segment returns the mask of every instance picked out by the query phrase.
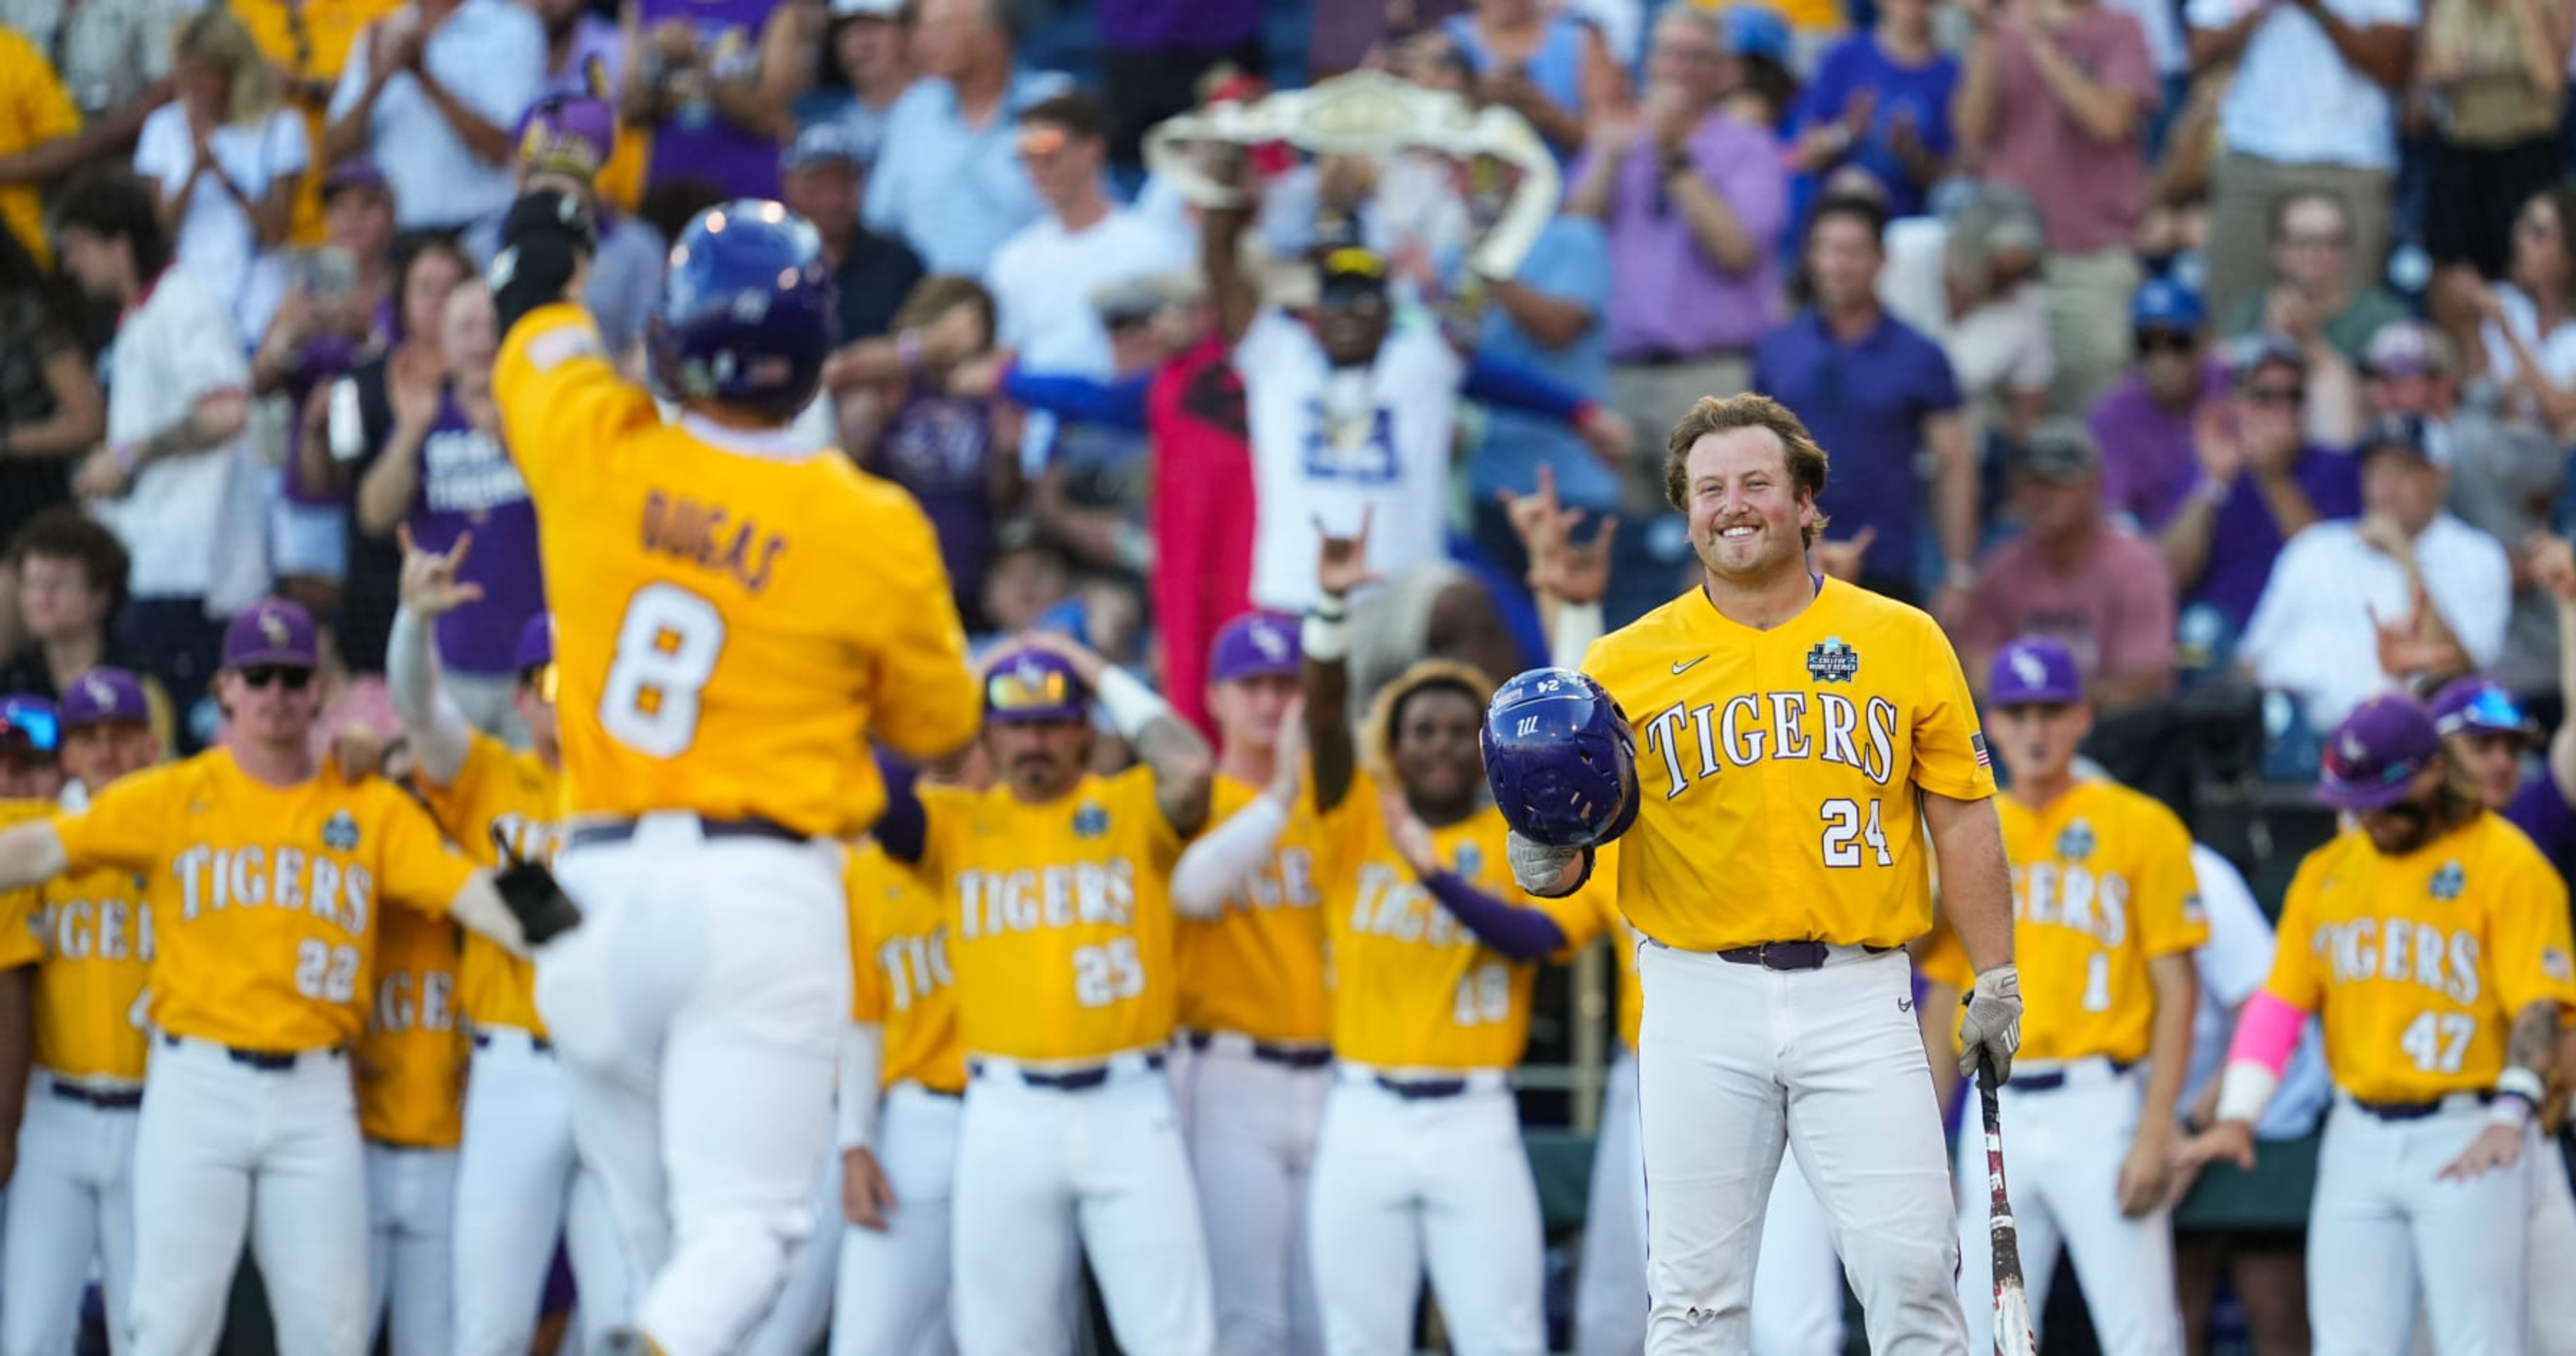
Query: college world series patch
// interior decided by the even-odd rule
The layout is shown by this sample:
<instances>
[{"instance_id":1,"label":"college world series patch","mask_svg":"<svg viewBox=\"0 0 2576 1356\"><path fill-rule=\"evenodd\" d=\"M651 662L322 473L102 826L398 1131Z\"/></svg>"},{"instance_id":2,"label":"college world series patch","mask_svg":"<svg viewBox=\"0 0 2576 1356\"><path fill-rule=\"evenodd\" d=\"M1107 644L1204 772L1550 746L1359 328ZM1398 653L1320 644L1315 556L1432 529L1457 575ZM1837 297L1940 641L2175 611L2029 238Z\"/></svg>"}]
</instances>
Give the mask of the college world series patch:
<instances>
[{"instance_id":1,"label":"college world series patch","mask_svg":"<svg viewBox=\"0 0 2576 1356\"><path fill-rule=\"evenodd\" d=\"M1837 637L1829 637L1809 650L1805 663L1813 681L1828 683L1850 683L1857 671L1860 662L1857 652Z\"/></svg>"}]
</instances>

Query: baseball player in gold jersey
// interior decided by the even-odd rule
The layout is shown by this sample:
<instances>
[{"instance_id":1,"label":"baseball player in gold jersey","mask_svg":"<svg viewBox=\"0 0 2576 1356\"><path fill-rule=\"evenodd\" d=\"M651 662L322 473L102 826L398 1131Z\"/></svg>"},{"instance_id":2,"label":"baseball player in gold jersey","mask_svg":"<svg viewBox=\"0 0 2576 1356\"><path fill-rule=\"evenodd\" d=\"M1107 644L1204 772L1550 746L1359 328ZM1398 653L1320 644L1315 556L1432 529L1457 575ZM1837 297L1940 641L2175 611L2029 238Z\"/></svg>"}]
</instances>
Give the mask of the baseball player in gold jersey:
<instances>
[{"instance_id":1,"label":"baseball player in gold jersey","mask_svg":"<svg viewBox=\"0 0 2576 1356\"><path fill-rule=\"evenodd\" d=\"M2209 939L2198 901L2188 830L2163 804L2111 781L2076 779L2073 762L2092 721L2077 661L2063 642L2036 637L2009 643L1995 654L1987 691L2011 788L1997 806L2014 884L2016 961L2028 976L2028 1032L2002 1102L2010 1126L2015 1213L2031 1311L2042 1315L2061 1244L2074 1258L2100 1348L2108 1356L2180 1356L2183 1338L2176 1301L2169 1209L2176 1104L2187 1075L2197 991L2194 951ZM1988 1194L1977 1189L1987 1168L1978 1135L1965 1134L1960 1145L1961 1296L1975 1352L1994 1346ZM1973 981L1949 930L1919 964L1927 980L1960 991Z\"/></svg>"},{"instance_id":2,"label":"baseball player in gold jersey","mask_svg":"<svg viewBox=\"0 0 2576 1356\"><path fill-rule=\"evenodd\" d=\"M1301 660L1295 619L1254 612L1228 621L1211 645L1207 704L1221 737L1211 828L1184 852L1172 875L1172 899L1179 914L1180 1018L1191 1059L1179 1089L1208 1238L1217 1316L1217 1350L1225 1356L1316 1352L1321 1344L1305 1238L1309 1180L1331 1063L1323 932L1316 875L1321 824L1303 790L1306 755L1297 705Z\"/></svg>"},{"instance_id":3,"label":"baseball player in gold jersey","mask_svg":"<svg viewBox=\"0 0 2576 1356\"><path fill-rule=\"evenodd\" d=\"M365 1137L371 1230L368 1259L369 1311L377 1331L389 1333L391 1356L447 1356L452 1346L454 1192L467 1047L456 1015L455 988L460 939L454 923L401 910L386 914L377 947L375 1001L365 1030L355 1046L360 1127Z\"/></svg>"},{"instance_id":4,"label":"baseball player in gold jersey","mask_svg":"<svg viewBox=\"0 0 2576 1356\"><path fill-rule=\"evenodd\" d=\"M853 1034L845 1048L840 1106L843 1230L831 1333L831 1356L940 1356L954 1348L950 1335L951 1206L966 1069L956 1018L950 911L942 897L871 841L853 849L847 874L853 947Z\"/></svg>"},{"instance_id":5,"label":"baseball player in gold jersey","mask_svg":"<svg viewBox=\"0 0 2576 1356\"><path fill-rule=\"evenodd\" d=\"M157 1034L137 1136L134 1195L139 1231L131 1350L149 1356L205 1356L213 1349L245 1236L267 1287L281 1356L357 1356L366 1344L366 1175L346 1048L359 1034L374 982L380 908L388 904L446 917L518 945L519 925L491 881L445 845L428 815L388 781L347 781L308 746L319 703L314 625L298 605L270 598L245 609L228 627L215 691L232 719L228 743L179 763L129 775L93 795L84 810L0 832L0 887L18 887L105 865L148 877L153 919L150 1019Z\"/></svg>"},{"instance_id":6,"label":"baseball player in gold jersey","mask_svg":"<svg viewBox=\"0 0 2576 1356\"><path fill-rule=\"evenodd\" d=\"M1214 1341L1208 1274L1199 1210L1164 1068L1178 997L1167 881L1185 841L1205 824L1214 759L1204 740L1140 680L1060 635L1033 634L993 657L985 673L985 742L1002 783L987 791L924 785L912 806L897 796L875 832L895 858L911 861L952 910L958 1023L971 1074L959 1129L953 1206L953 1323L963 1356L1070 1349L1077 1264L1087 1254L1119 1346L1137 1356L1204 1356ZM1142 763L1111 778L1089 773L1092 693Z\"/></svg>"},{"instance_id":7,"label":"baseball player in gold jersey","mask_svg":"<svg viewBox=\"0 0 2576 1356\"><path fill-rule=\"evenodd\" d=\"M130 1330L136 1221L131 1190L136 1132L148 1043L137 1013L153 948L145 882L130 870L102 868L46 882L0 903L0 965L33 951L33 1076L7 1197L6 1242L0 1242L0 1351L11 1356L58 1356L74 1347L83 1294L94 1260L101 1276L107 1328L119 1336ZM68 684L60 707L66 807L159 759L144 690L132 673L95 668Z\"/></svg>"},{"instance_id":8,"label":"baseball player in gold jersey","mask_svg":"<svg viewBox=\"0 0 2576 1356\"><path fill-rule=\"evenodd\" d=\"M1618 851L1619 906L1642 936L1639 1096L1649 1209L1650 1353L1743 1351L1763 1209L1783 1147L1794 1153L1828 1217L1876 1352L1963 1352L1968 1342L1955 1286L1958 1246L1942 1133L1901 946L1931 926L1927 840L1977 974L1962 1026L1965 1060L2008 1076L2020 1006L2011 953L2008 875L1995 813L1990 763L1955 652L1924 613L1809 571L1806 550L1820 533L1827 458L1791 412L1763 396L1700 400L1668 437L1665 484L1703 566L1702 585L1593 646L1584 666L1634 723L1642 807ZM1584 877L1583 854L1513 838L1515 875L1542 893L1568 892Z\"/></svg>"},{"instance_id":9,"label":"baseball player in gold jersey","mask_svg":"<svg viewBox=\"0 0 2576 1356\"><path fill-rule=\"evenodd\" d=\"M2242 1011L2222 1080L2215 1123L2184 1146L2186 1162L2254 1162L2254 1127L2310 1014L2322 1020L2327 1065L2337 1091L2319 1157L2308 1239L2308 1277L2315 1350L2325 1356L2404 1349L2419 1307L2442 1356L2525 1350L2526 1306L2526 1278L2529 1174L2538 1155L2534 1116L2576 986L2565 884L2527 837L2481 805L2445 752L2431 714L2411 696L2383 696L2356 707L2327 741L2319 796L2357 822L2303 861L2284 902L2271 978Z\"/></svg>"}]
</instances>

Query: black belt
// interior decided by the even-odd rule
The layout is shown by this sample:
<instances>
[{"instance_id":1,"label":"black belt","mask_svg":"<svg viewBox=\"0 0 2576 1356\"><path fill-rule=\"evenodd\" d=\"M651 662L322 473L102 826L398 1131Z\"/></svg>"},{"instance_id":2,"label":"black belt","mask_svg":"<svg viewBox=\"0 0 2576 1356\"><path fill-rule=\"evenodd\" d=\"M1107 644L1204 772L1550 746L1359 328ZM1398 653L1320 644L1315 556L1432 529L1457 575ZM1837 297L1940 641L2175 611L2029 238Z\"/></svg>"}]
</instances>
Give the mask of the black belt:
<instances>
[{"instance_id":1,"label":"black belt","mask_svg":"<svg viewBox=\"0 0 2576 1356\"><path fill-rule=\"evenodd\" d=\"M2384 1121L2403 1122L2428 1118L2440 1112L2447 1098L2439 1098L2427 1101L2379 1102L2351 1099L2351 1104L2363 1113ZM2482 1106L2491 1100L2493 1092L2482 1090L2473 1094Z\"/></svg>"},{"instance_id":2,"label":"black belt","mask_svg":"<svg viewBox=\"0 0 2576 1356\"><path fill-rule=\"evenodd\" d=\"M933 1087L926 1085L917 1085L920 1091L932 1096L949 1100L962 1100L964 1094L963 1089L952 1089Z\"/></svg>"},{"instance_id":3,"label":"black belt","mask_svg":"<svg viewBox=\"0 0 2576 1356\"><path fill-rule=\"evenodd\" d=\"M1332 1064L1333 1056L1328 1046L1293 1046L1255 1040L1250 1042L1251 1055L1255 1060L1301 1070L1319 1069ZM1205 1051L1214 1043L1214 1033L1194 1031L1187 1034L1187 1040L1193 1051Z\"/></svg>"},{"instance_id":4,"label":"black belt","mask_svg":"<svg viewBox=\"0 0 2576 1356\"><path fill-rule=\"evenodd\" d=\"M1720 959L1732 963L1758 966L1773 971L1808 971L1822 968L1829 957L1829 943L1811 941L1772 942L1723 950L1716 953ZM1870 954L1882 954L1897 948L1867 945L1863 949Z\"/></svg>"},{"instance_id":5,"label":"black belt","mask_svg":"<svg viewBox=\"0 0 2576 1356\"><path fill-rule=\"evenodd\" d=\"M100 1090L58 1080L52 1083L52 1095L59 1099L78 1103L105 1110L131 1110L141 1107L143 1096L141 1089Z\"/></svg>"},{"instance_id":6,"label":"black belt","mask_svg":"<svg viewBox=\"0 0 2576 1356\"><path fill-rule=\"evenodd\" d=\"M1018 1080L1028 1086L1058 1091L1072 1092L1092 1090L1105 1085L1115 1071L1113 1064L1104 1064L1056 1072L1044 1072L1021 1068L1013 1070ZM1166 1062L1162 1052L1152 1052L1143 1057L1148 1070L1161 1070ZM976 1076L983 1076L990 1067L981 1061L971 1061L970 1072Z\"/></svg>"},{"instance_id":7,"label":"black belt","mask_svg":"<svg viewBox=\"0 0 2576 1356\"><path fill-rule=\"evenodd\" d=\"M2038 1093L2059 1090L2068 1083L2068 1073L2064 1068L2042 1072L2016 1073L2008 1079L2006 1086L2015 1093ZM2108 1060L2113 1075L2124 1074L2135 1065L2132 1061Z\"/></svg>"},{"instance_id":8,"label":"black belt","mask_svg":"<svg viewBox=\"0 0 2576 1356\"><path fill-rule=\"evenodd\" d=\"M340 1048L291 1052L264 1051L219 1045L211 1042L196 1041L222 1051L231 1061L262 1072L281 1072L293 1070L302 1058L311 1055L337 1059L344 1053ZM164 1045L176 1047L182 1044L183 1037L165 1032L163 1039Z\"/></svg>"},{"instance_id":9,"label":"black belt","mask_svg":"<svg viewBox=\"0 0 2576 1356\"><path fill-rule=\"evenodd\" d=\"M530 1033L523 1033L534 1050L541 1054L552 1054L553 1048L550 1039ZM488 1049L493 1045L494 1037L490 1032L476 1031L470 1036L475 1049Z\"/></svg>"},{"instance_id":10,"label":"black belt","mask_svg":"<svg viewBox=\"0 0 2576 1356\"><path fill-rule=\"evenodd\" d=\"M810 837L767 818L719 819L694 816L697 820L700 836L709 840L752 838L802 844ZM640 821L632 818L585 824L573 829L566 840L566 847L582 847L625 843L634 839Z\"/></svg>"},{"instance_id":11,"label":"black belt","mask_svg":"<svg viewBox=\"0 0 2576 1356\"><path fill-rule=\"evenodd\" d=\"M1412 1101L1444 1099L1464 1094L1470 1088L1470 1080L1462 1077L1418 1080L1402 1080L1382 1075L1373 1075L1373 1081L1382 1089L1404 1100Z\"/></svg>"}]
</instances>

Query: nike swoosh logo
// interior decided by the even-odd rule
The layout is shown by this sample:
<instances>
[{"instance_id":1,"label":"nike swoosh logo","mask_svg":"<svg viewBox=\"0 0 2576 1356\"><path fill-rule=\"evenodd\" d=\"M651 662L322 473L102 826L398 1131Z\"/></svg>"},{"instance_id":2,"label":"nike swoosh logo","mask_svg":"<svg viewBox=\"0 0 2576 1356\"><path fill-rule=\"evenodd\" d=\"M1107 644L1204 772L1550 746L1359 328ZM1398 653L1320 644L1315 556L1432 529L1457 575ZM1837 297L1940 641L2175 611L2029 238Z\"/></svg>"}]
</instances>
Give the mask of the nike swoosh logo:
<instances>
[{"instance_id":1,"label":"nike swoosh logo","mask_svg":"<svg viewBox=\"0 0 2576 1356\"><path fill-rule=\"evenodd\" d=\"M1705 660L1708 657L1704 655L1685 662L1678 662L1671 665L1671 674L1680 675Z\"/></svg>"}]
</instances>

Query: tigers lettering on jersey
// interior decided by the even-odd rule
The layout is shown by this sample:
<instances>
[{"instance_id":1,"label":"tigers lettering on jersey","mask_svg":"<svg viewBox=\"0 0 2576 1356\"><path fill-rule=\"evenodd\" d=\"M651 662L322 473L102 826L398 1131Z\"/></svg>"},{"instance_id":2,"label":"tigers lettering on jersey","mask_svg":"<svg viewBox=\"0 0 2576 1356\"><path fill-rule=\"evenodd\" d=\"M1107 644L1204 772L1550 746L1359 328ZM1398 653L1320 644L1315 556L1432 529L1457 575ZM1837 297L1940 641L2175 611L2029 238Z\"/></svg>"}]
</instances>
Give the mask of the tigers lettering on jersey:
<instances>
[{"instance_id":1,"label":"tigers lettering on jersey","mask_svg":"<svg viewBox=\"0 0 2576 1356\"><path fill-rule=\"evenodd\" d=\"M1957 800L1985 799L1995 789L1963 673L1938 625L1915 609L1829 578L1802 612L1770 630L1753 630L1724 617L1697 588L1594 644L1583 665L1629 713L1638 733L1642 812L1622 842L1617 889L1623 913L1643 934L1676 948L1703 952L1796 939L1894 947L1930 927L1929 859L1920 827L1917 791Z\"/></svg>"},{"instance_id":2,"label":"tigers lettering on jersey","mask_svg":"<svg viewBox=\"0 0 2576 1356\"><path fill-rule=\"evenodd\" d=\"M2156 997L2149 969L2151 960L2205 945L2209 931L2198 907L2188 831L2171 811L2151 798L2109 781L2079 781L2047 807L2036 809L2010 796L1999 799L1998 814L2012 875L2015 910L2015 955L2025 1003L2021 1060L2059 1061L2098 1056L2129 1063L2147 1055Z\"/></svg>"},{"instance_id":3,"label":"tigers lettering on jersey","mask_svg":"<svg viewBox=\"0 0 2576 1356\"><path fill-rule=\"evenodd\" d=\"M455 924L398 910L386 916L376 961L375 1001L355 1053L361 1131L372 1140L417 1148L455 1148L461 1138L461 1096L467 1047L457 1017L455 994L460 936Z\"/></svg>"},{"instance_id":4,"label":"tigers lettering on jersey","mask_svg":"<svg viewBox=\"0 0 2576 1356\"><path fill-rule=\"evenodd\" d=\"M560 779L532 753L514 752L492 737L473 731L464 758L448 784L433 787L420 777L422 798L443 831L479 864L498 865L493 836L497 829L521 860L551 860L557 844L556 808L560 793ZM458 1005L465 1020L479 1028L521 1030L541 1037L547 1033L534 1005L534 961L514 955L490 939L469 932L457 973Z\"/></svg>"},{"instance_id":5,"label":"tigers lettering on jersey","mask_svg":"<svg viewBox=\"0 0 2576 1356\"><path fill-rule=\"evenodd\" d=\"M1344 1060L1390 1069L1466 1071L1509 1068L1518 1062L1525 1047L1536 964L1513 961L1487 948L1445 909L1394 849L1379 806L1378 783L1358 773L1343 803L1325 818L1324 911L1333 969L1333 1049ZM1529 898L1512 881L1505 853L1508 826L1490 805L1460 822L1431 831L1435 854L1461 878L1501 899L1544 911L1558 924L1571 954L1595 936L1604 910L1589 887L1562 901Z\"/></svg>"},{"instance_id":6,"label":"tigers lettering on jersey","mask_svg":"<svg viewBox=\"0 0 2576 1356\"><path fill-rule=\"evenodd\" d=\"M494 386L509 444L539 512L540 552L555 628L563 770L562 815L628 816L680 808L714 819L765 818L810 836L854 837L882 811L883 789L868 738L918 760L947 755L971 738L982 711L950 588L928 517L905 491L859 471L834 449L792 446L781 432L731 432L687 417L665 424L648 391L617 376L577 307L543 307L513 326L495 369Z\"/></svg>"},{"instance_id":7,"label":"tigers lettering on jersey","mask_svg":"<svg viewBox=\"0 0 2576 1356\"><path fill-rule=\"evenodd\" d=\"M2491 1087L2502 1069L2511 1022L2534 1002L2576 1006L2566 884L2528 839L2502 817L2482 812L2475 820L2401 856L2380 855L2362 830L2346 831L2304 860L2284 902L2269 992L2321 1017L2327 1062L2337 1087L2368 1101L2422 1101Z\"/></svg>"},{"instance_id":8,"label":"tigers lettering on jersey","mask_svg":"<svg viewBox=\"0 0 2576 1356\"><path fill-rule=\"evenodd\" d=\"M73 871L112 867L145 876L155 929L150 1016L160 1030L234 1047L289 1052L343 1044L356 1036L371 996L379 899L439 917L472 872L471 863L447 846L427 813L391 784L374 778L347 783L330 764L308 782L282 789L254 780L221 748L122 778L93 797L85 811L53 820Z\"/></svg>"},{"instance_id":9,"label":"tigers lettering on jersey","mask_svg":"<svg viewBox=\"0 0 2576 1356\"><path fill-rule=\"evenodd\" d=\"M1317 1045L1329 1038L1330 1010L1324 975L1324 930L1316 872L1323 827L1310 798L1302 795L1266 865L1231 893L1216 919L1178 919L1179 1021L1193 1031L1230 1032L1277 1044ZM1262 789L1221 774L1213 785L1210 824L1222 823L1258 798Z\"/></svg>"},{"instance_id":10,"label":"tigers lettering on jersey","mask_svg":"<svg viewBox=\"0 0 2576 1356\"><path fill-rule=\"evenodd\" d=\"M1043 805L1022 804L1003 787L981 793L927 786L920 793L930 823L919 873L944 894L955 926L951 950L959 987L959 1027L970 1053L1029 1061L1091 1060L1165 1044L1175 1028L1174 924L1166 888L1182 843L1160 811L1150 770L1139 766L1111 778L1087 776L1067 795Z\"/></svg>"},{"instance_id":11,"label":"tigers lettering on jersey","mask_svg":"<svg viewBox=\"0 0 2576 1356\"><path fill-rule=\"evenodd\" d=\"M853 954L852 1020L880 1024L884 1030L880 1087L911 1081L940 1092L961 1092L966 1076L964 1049L958 1028L954 971L950 947L950 914L940 896L871 841L852 850L845 873Z\"/></svg>"},{"instance_id":12,"label":"tigers lettering on jersey","mask_svg":"<svg viewBox=\"0 0 2576 1356\"><path fill-rule=\"evenodd\" d=\"M24 894L33 901L29 923L41 951L34 996L34 1058L39 1066L68 1078L95 1083L139 1083L148 1060L148 1040L135 1011L155 955L147 882L134 872L108 868L60 877Z\"/></svg>"}]
</instances>

